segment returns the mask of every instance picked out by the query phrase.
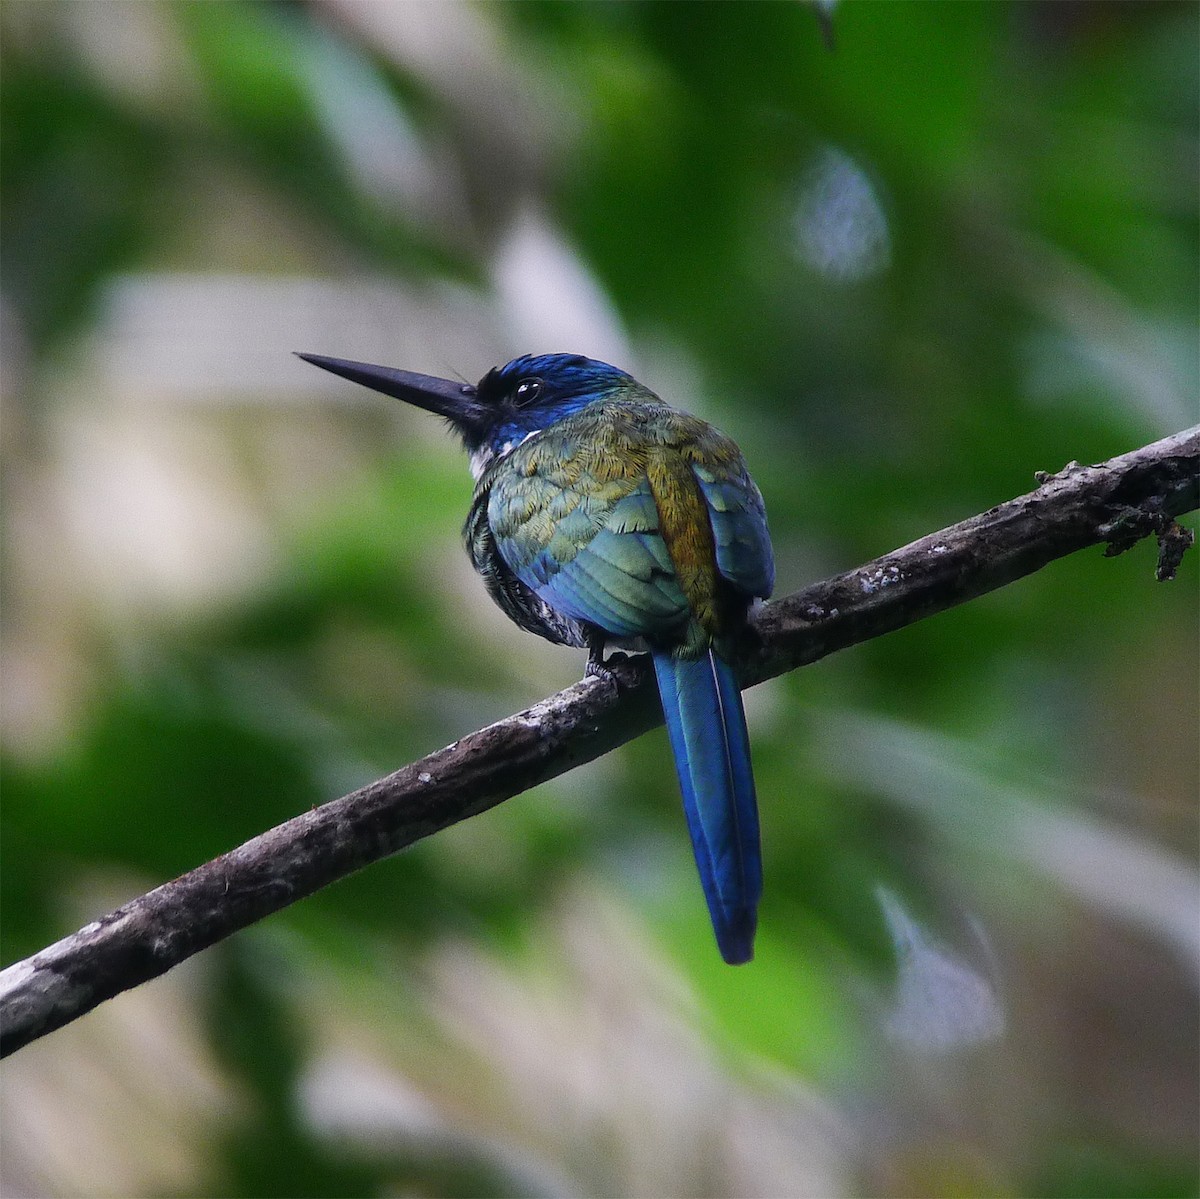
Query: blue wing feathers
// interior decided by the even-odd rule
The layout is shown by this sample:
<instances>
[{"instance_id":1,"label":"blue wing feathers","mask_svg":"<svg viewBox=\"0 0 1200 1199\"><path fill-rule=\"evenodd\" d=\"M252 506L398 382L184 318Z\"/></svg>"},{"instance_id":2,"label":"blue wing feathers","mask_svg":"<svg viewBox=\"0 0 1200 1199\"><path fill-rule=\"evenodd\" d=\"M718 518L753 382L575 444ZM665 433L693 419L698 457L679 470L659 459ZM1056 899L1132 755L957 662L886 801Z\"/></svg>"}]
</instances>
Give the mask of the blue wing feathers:
<instances>
[{"instance_id":1,"label":"blue wing feathers","mask_svg":"<svg viewBox=\"0 0 1200 1199\"><path fill-rule=\"evenodd\" d=\"M693 464L693 471L705 500L714 537L717 566L722 575L748 596L769 597L774 585L774 563L762 497L752 480L745 474L732 475L720 474L702 464Z\"/></svg>"},{"instance_id":2,"label":"blue wing feathers","mask_svg":"<svg viewBox=\"0 0 1200 1199\"><path fill-rule=\"evenodd\" d=\"M577 554L572 560L546 573L546 579L533 588L543 599L580 620L588 621L620 637L636 637L674 627L686 609L686 600L675 578L660 571L654 555L638 544L635 535L615 535L606 530L597 535L587 549ZM535 581L539 572L530 572Z\"/></svg>"},{"instance_id":3,"label":"blue wing feathers","mask_svg":"<svg viewBox=\"0 0 1200 1199\"><path fill-rule=\"evenodd\" d=\"M607 525L615 532L658 532L658 514L654 499L644 481L640 487L614 504Z\"/></svg>"},{"instance_id":4,"label":"blue wing feathers","mask_svg":"<svg viewBox=\"0 0 1200 1199\"><path fill-rule=\"evenodd\" d=\"M697 660L681 659L666 653L654 653L653 660L697 864L721 954L732 965L752 959L757 906L762 885L757 807L744 713L737 681L730 666L711 651Z\"/></svg>"},{"instance_id":5,"label":"blue wing feathers","mask_svg":"<svg viewBox=\"0 0 1200 1199\"><path fill-rule=\"evenodd\" d=\"M597 584L580 562L576 560L552 574L545 584L536 588L536 593L547 602L578 620L587 621L619 636L635 636L642 619L641 614L607 592Z\"/></svg>"}]
</instances>

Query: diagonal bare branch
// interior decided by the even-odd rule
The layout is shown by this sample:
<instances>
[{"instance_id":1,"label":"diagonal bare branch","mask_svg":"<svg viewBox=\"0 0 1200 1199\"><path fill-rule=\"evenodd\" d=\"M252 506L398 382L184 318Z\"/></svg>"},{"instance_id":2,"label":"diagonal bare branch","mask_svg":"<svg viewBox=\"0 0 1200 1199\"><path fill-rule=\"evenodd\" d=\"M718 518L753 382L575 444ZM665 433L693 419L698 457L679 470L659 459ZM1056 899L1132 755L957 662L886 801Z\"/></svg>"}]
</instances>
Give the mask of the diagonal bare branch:
<instances>
[{"instance_id":1,"label":"diagonal bare branch","mask_svg":"<svg viewBox=\"0 0 1200 1199\"><path fill-rule=\"evenodd\" d=\"M662 722L656 694L645 664L633 658L616 667L614 680L589 678L360 789L278 825L230 852L130 902L0 974L0 1054L6 1055L262 918L377 860L614 748ZM1071 552L1101 543L1117 554L1149 534L1160 537L1160 576L1169 577L1189 539L1174 524L1175 517L1200 506L1200 430L1199 426L1093 467L1070 465L1055 476L1039 475L1038 489L835 577L814 584L762 608L755 623L759 641L743 667L744 682L749 686L997 589Z\"/></svg>"}]
</instances>

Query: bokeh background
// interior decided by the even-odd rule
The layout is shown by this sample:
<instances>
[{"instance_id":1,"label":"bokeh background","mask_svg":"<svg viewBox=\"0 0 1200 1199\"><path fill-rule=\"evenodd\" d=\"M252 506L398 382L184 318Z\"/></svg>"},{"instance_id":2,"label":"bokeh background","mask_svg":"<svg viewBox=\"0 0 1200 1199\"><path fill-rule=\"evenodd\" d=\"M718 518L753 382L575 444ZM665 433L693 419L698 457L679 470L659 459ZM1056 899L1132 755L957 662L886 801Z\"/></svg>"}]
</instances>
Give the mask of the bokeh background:
<instances>
[{"instance_id":1,"label":"bokeh background","mask_svg":"<svg viewBox=\"0 0 1200 1199\"><path fill-rule=\"evenodd\" d=\"M1198 11L1193 3L359 3L5 2L2 7L3 953L7 963L264 829L575 681L583 658L525 636L491 607L457 543L470 489L460 450L433 419L305 367L296 349L472 379L518 353L567 350L613 360L739 439L768 501L782 594L1030 489L1034 472L1119 454L1197 420ZM1 1068L0 1189L9 1196L1155 1196L1194 1195L1198 1181L1197 554L1169 586L1153 582L1153 545L1110 561L1089 550L986 598L760 687L749 695L768 879L755 964L725 969L712 943L661 731L306 900L18 1054Z\"/></svg>"}]
</instances>

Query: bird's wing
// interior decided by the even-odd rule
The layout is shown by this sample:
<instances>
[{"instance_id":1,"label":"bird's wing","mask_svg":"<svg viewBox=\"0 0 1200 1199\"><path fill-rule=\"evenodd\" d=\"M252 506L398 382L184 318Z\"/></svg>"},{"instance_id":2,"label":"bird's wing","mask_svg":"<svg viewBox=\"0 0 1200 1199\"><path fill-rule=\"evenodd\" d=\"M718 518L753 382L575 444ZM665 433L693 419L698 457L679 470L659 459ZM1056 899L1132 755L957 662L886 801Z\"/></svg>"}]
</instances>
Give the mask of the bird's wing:
<instances>
[{"instance_id":1,"label":"bird's wing","mask_svg":"<svg viewBox=\"0 0 1200 1199\"><path fill-rule=\"evenodd\" d=\"M579 646L586 645L586 635L575 620L557 611L537 595L510 569L498 550L488 517L489 491L476 492L463 532L468 555L495 602L520 627L556 643Z\"/></svg>"},{"instance_id":2,"label":"bird's wing","mask_svg":"<svg viewBox=\"0 0 1200 1199\"><path fill-rule=\"evenodd\" d=\"M773 590L775 574L773 555L761 493L749 475L739 453L735 461L716 459L711 455L693 460L691 466L704 498L714 539L717 568L722 576L740 592L751 597L768 597Z\"/></svg>"},{"instance_id":3,"label":"bird's wing","mask_svg":"<svg viewBox=\"0 0 1200 1199\"><path fill-rule=\"evenodd\" d=\"M500 556L518 579L554 609L620 637L666 636L687 619L690 610L659 528L659 517L643 461L635 455L622 465L608 457L600 469L593 469L599 460L594 454L569 456L527 453L495 475L488 503L488 519Z\"/></svg>"}]
</instances>

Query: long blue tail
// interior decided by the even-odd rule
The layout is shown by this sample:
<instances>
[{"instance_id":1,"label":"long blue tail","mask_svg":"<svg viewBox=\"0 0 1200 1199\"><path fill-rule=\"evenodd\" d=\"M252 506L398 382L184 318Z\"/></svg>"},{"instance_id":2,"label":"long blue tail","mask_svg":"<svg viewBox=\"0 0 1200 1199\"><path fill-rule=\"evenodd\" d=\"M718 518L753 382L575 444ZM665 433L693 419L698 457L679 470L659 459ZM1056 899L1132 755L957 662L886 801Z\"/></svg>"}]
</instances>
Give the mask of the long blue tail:
<instances>
[{"instance_id":1,"label":"long blue tail","mask_svg":"<svg viewBox=\"0 0 1200 1199\"><path fill-rule=\"evenodd\" d=\"M726 962L736 965L751 960L762 879L757 803L750 759L748 735L740 690L731 667L711 651L697 660L684 660L659 652L652 654L666 723L675 761L696 860L720 951Z\"/></svg>"}]
</instances>

